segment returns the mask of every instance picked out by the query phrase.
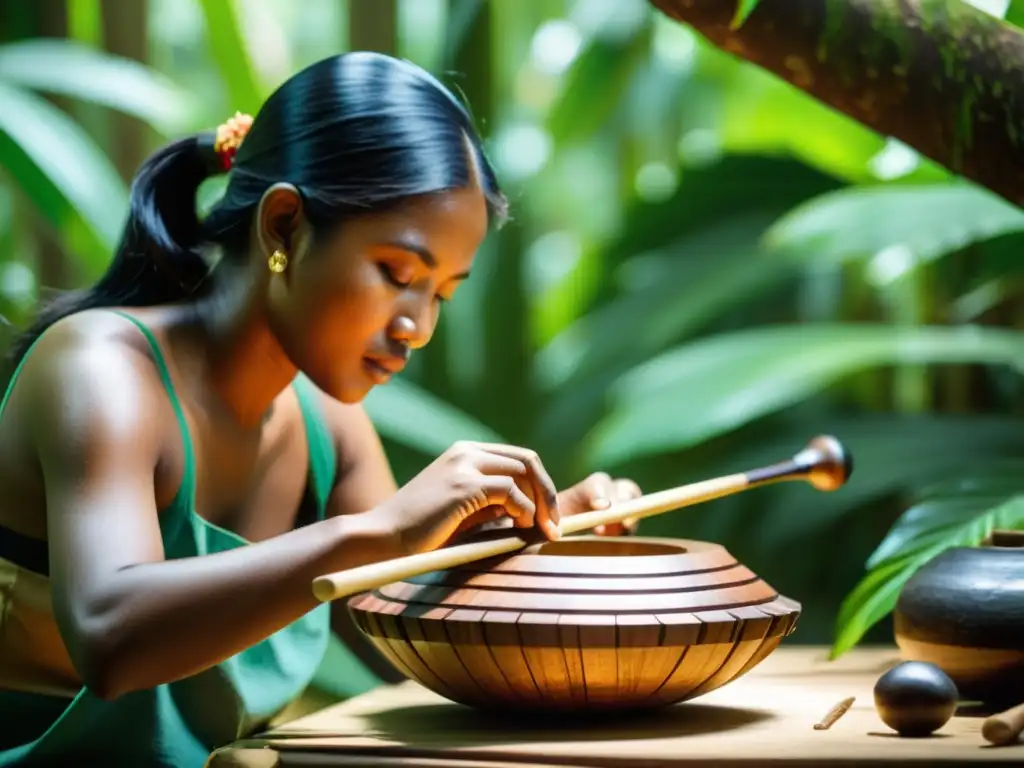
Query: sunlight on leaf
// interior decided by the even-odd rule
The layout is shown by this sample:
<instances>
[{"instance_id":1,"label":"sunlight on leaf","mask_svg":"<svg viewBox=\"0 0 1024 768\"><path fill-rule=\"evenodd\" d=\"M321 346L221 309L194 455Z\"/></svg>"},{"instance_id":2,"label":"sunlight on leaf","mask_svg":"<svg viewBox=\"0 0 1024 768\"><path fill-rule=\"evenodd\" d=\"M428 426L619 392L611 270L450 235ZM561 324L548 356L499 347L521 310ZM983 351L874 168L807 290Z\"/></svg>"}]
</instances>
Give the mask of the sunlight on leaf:
<instances>
[{"instance_id":1,"label":"sunlight on leaf","mask_svg":"<svg viewBox=\"0 0 1024 768\"><path fill-rule=\"evenodd\" d=\"M199 0L205 19L209 48L228 91L231 111L237 110L255 115L262 105L264 93L247 48L246 41L239 19L237 0Z\"/></svg>"},{"instance_id":2,"label":"sunlight on leaf","mask_svg":"<svg viewBox=\"0 0 1024 768\"><path fill-rule=\"evenodd\" d=\"M982 188L966 183L935 185L900 185L873 187L853 187L821 195L795 208L769 228L764 237L765 246L772 251L800 260L821 264L874 255L891 246L907 247L919 260L932 260L968 245L1006 234L1024 231L1024 211Z\"/></svg>"},{"instance_id":3,"label":"sunlight on leaf","mask_svg":"<svg viewBox=\"0 0 1024 768\"><path fill-rule=\"evenodd\" d=\"M1010 24L1016 27L1024 27L1024 0L1011 0L1004 14L1004 19Z\"/></svg>"},{"instance_id":4,"label":"sunlight on leaf","mask_svg":"<svg viewBox=\"0 0 1024 768\"><path fill-rule=\"evenodd\" d=\"M894 525L868 561L868 572L843 602L836 623L836 634L830 656L834 659L853 648L870 628L894 609L901 589L908 579L923 565L949 548L977 546L996 529L1024 529L1024 496L1017 495L1010 497L939 498L909 508ZM1017 491L1024 491L1023 481Z\"/></svg>"},{"instance_id":5,"label":"sunlight on leaf","mask_svg":"<svg viewBox=\"0 0 1024 768\"><path fill-rule=\"evenodd\" d=\"M736 11L730 24L730 28L734 30L739 29L759 4L759 0L739 0Z\"/></svg>"},{"instance_id":6,"label":"sunlight on leaf","mask_svg":"<svg viewBox=\"0 0 1024 768\"><path fill-rule=\"evenodd\" d=\"M979 9L990 15L1000 18L1004 18L1011 5L1010 0L964 0L967 4Z\"/></svg>"},{"instance_id":7,"label":"sunlight on leaf","mask_svg":"<svg viewBox=\"0 0 1024 768\"><path fill-rule=\"evenodd\" d=\"M548 111L546 125L557 146L594 135L602 129L620 107L640 68L646 64L649 52L650 40L649 28L645 26L623 40L595 37L589 40L586 47L575 60L563 79L558 96Z\"/></svg>"},{"instance_id":8,"label":"sunlight on leaf","mask_svg":"<svg viewBox=\"0 0 1024 768\"><path fill-rule=\"evenodd\" d=\"M857 121L817 100L789 83L766 72L745 66L722 92L717 129L722 149L728 152L792 157L847 182L875 183L879 178L878 157L889 145L888 140ZM948 178L950 174L924 158L919 158L913 167L901 174L901 182L912 180L930 183Z\"/></svg>"},{"instance_id":9,"label":"sunlight on leaf","mask_svg":"<svg viewBox=\"0 0 1024 768\"><path fill-rule=\"evenodd\" d=\"M980 362L1021 366L1024 362L1019 335L1011 331L973 327L910 327L846 324L821 324L813 325L766 327L721 334L675 349L633 369L618 380L609 392L613 411L588 437L590 463L606 466L663 451L686 449L801 401L854 373L880 366L914 363L966 364Z\"/></svg>"},{"instance_id":10,"label":"sunlight on leaf","mask_svg":"<svg viewBox=\"0 0 1024 768\"><path fill-rule=\"evenodd\" d=\"M770 218L759 210L722 220L666 246L663 253L646 257L647 270L656 277L642 287L626 293L579 318L539 351L536 361L535 377L540 389L551 391L575 381L603 369L613 369L640 362L655 354L753 298L761 296L796 274L794 266L779 259L756 271L748 268L758 249L757 238ZM636 267L640 259L633 259L631 264ZM714 260L704 256L714 253Z\"/></svg>"},{"instance_id":11,"label":"sunlight on leaf","mask_svg":"<svg viewBox=\"0 0 1024 768\"><path fill-rule=\"evenodd\" d=\"M115 56L78 43L53 39L36 39L0 46L0 79L21 87L65 96L102 105L142 119L166 135L174 135L185 130L194 120L195 103L184 92L158 72L130 59Z\"/></svg>"},{"instance_id":12,"label":"sunlight on leaf","mask_svg":"<svg viewBox=\"0 0 1024 768\"><path fill-rule=\"evenodd\" d=\"M61 235L63 240L81 256L87 272L97 276L106 266L120 233L127 209L127 190L110 161L79 125L64 113L31 92L13 87L0 80L0 165L8 171L40 212Z\"/></svg>"}]
</instances>

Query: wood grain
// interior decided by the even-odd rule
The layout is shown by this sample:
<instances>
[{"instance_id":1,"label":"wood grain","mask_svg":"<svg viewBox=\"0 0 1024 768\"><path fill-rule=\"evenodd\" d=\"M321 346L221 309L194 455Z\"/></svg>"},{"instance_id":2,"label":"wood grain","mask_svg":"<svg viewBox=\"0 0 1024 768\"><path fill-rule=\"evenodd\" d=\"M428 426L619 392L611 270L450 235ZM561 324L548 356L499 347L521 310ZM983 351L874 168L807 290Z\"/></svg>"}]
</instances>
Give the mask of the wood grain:
<instances>
[{"instance_id":1,"label":"wood grain","mask_svg":"<svg viewBox=\"0 0 1024 768\"><path fill-rule=\"evenodd\" d=\"M430 766L437 768L509 768L514 765L607 768L666 768L764 766L809 768L813 766L950 766L986 764L1024 765L1024 744L994 748L980 735L983 718L956 716L931 738L899 739L881 722L873 706L872 688L879 676L900 660L897 648L857 649L830 663L824 647L782 647L742 678L692 701L650 713L609 717L517 716L496 717L459 706L412 682L387 686L280 727L260 737L225 748L211 759L207 768L226 768L230 754L255 749L275 752L280 768L303 765ZM851 709L827 731L812 728L836 702L852 695L856 699Z\"/></svg>"},{"instance_id":2,"label":"wood grain","mask_svg":"<svg viewBox=\"0 0 1024 768\"><path fill-rule=\"evenodd\" d=\"M768 656L795 627L801 606L781 595L717 544L673 539L580 537L533 546L513 556L411 578L355 597L348 604L358 627L403 674L449 699L475 708L505 712L545 710L572 713L656 708L704 695L747 673Z\"/></svg>"}]
</instances>

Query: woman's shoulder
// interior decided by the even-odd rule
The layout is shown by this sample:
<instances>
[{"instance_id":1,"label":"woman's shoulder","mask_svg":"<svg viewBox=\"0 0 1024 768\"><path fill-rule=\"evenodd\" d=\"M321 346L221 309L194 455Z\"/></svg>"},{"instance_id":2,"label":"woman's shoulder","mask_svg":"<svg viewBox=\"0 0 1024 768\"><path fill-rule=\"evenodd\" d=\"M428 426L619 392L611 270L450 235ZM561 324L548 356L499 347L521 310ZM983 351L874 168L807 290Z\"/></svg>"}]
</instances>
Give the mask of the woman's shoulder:
<instances>
[{"instance_id":1,"label":"woman's shoulder","mask_svg":"<svg viewBox=\"0 0 1024 768\"><path fill-rule=\"evenodd\" d=\"M163 389L145 338L129 320L113 312L87 310L58 320L46 330L30 349L15 381L11 382L13 400L18 395L18 411L55 428L58 422L99 421L117 420L127 426L152 418L152 408Z\"/></svg>"},{"instance_id":2,"label":"woman's shoulder","mask_svg":"<svg viewBox=\"0 0 1024 768\"><path fill-rule=\"evenodd\" d=\"M21 376L30 376L35 379L56 376L102 374L105 370L109 375L149 378L145 375L153 366L147 342L138 329L125 315L112 311L86 310L60 319L47 328L25 355Z\"/></svg>"}]
</instances>

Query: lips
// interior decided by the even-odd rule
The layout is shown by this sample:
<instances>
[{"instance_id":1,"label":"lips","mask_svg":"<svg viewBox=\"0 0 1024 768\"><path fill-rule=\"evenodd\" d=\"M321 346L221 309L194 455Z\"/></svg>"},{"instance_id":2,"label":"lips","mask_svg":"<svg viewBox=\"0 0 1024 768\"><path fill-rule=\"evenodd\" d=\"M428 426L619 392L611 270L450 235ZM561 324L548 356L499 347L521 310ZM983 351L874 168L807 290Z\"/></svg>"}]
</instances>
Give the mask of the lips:
<instances>
[{"instance_id":1,"label":"lips","mask_svg":"<svg viewBox=\"0 0 1024 768\"><path fill-rule=\"evenodd\" d=\"M401 372L405 365L406 360L395 357L373 357L368 359L377 366L392 374Z\"/></svg>"},{"instance_id":2,"label":"lips","mask_svg":"<svg viewBox=\"0 0 1024 768\"><path fill-rule=\"evenodd\" d=\"M363 367L373 381L381 384L386 383L396 373L400 372L404 366L404 361L384 358L374 358L364 357L362 361Z\"/></svg>"}]
</instances>

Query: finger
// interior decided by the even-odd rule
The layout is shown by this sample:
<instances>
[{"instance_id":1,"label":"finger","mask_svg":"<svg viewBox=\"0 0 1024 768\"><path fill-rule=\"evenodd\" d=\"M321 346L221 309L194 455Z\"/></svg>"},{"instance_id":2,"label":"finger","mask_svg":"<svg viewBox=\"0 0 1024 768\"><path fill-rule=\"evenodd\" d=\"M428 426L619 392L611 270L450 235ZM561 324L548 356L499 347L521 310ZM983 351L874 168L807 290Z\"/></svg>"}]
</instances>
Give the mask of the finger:
<instances>
[{"instance_id":1,"label":"finger","mask_svg":"<svg viewBox=\"0 0 1024 768\"><path fill-rule=\"evenodd\" d=\"M512 478L521 491L532 500L536 509L536 496L535 487L531 480L529 468L523 461L510 457L481 450L472 456L473 466L479 472L485 475L506 476ZM534 518L521 516L516 508L509 508L508 513L513 519L516 527L525 528L533 527Z\"/></svg>"},{"instance_id":2,"label":"finger","mask_svg":"<svg viewBox=\"0 0 1024 768\"><path fill-rule=\"evenodd\" d=\"M643 494L641 489L637 483L628 479L618 479L614 481L614 492L616 501L625 501L641 497ZM620 531L614 535L631 535L635 533L638 528L639 522L636 518L628 518L620 522Z\"/></svg>"},{"instance_id":3,"label":"finger","mask_svg":"<svg viewBox=\"0 0 1024 768\"><path fill-rule=\"evenodd\" d=\"M582 489L585 493L587 506L591 509L605 509L612 505L615 486L610 476L604 472L597 472L592 474L584 481Z\"/></svg>"},{"instance_id":4,"label":"finger","mask_svg":"<svg viewBox=\"0 0 1024 768\"><path fill-rule=\"evenodd\" d=\"M559 494L560 513L569 515L606 508L611 505L611 497L612 479L605 473L598 472L591 475L570 488Z\"/></svg>"},{"instance_id":5,"label":"finger","mask_svg":"<svg viewBox=\"0 0 1024 768\"><path fill-rule=\"evenodd\" d=\"M616 537L626 535L628 534L621 523L612 523L595 527L594 534L599 536Z\"/></svg>"},{"instance_id":6,"label":"finger","mask_svg":"<svg viewBox=\"0 0 1024 768\"><path fill-rule=\"evenodd\" d=\"M471 455L471 461L474 468L482 474L491 475L504 475L530 482L530 470L524 461L508 456L482 451Z\"/></svg>"},{"instance_id":7,"label":"finger","mask_svg":"<svg viewBox=\"0 0 1024 768\"><path fill-rule=\"evenodd\" d=\"M606 535L613 536L627 536L632 535L636 532L637 526L637 521L633 519L627 519L615 523L609 524L606 528Z\"/></svg>"},{"instance_id":8,"label":"finger","mask_svg":"<svg viewBox=\"0 0 1024 768\"><path fill-rule=\"evenodd\" d=\"M520 527L528 527L533 526L536 514L536 505L519 487L511 476L504 475L485 475L481 481L481 488L486 496L487 504L502 507L511 517L515 518L516 525Z\"/></svg>"},{"instance_id":9,"label":"finger","mask_svg":"<svg viewBox=\"0 0 1024 768\"><path fill-rule=\"evenodd\" d=\"M614 497L616 501L622 501L637 498L643 495L642 491L637 483L628 479L616 479L612 484Z\"/></svg>"},{"instance_id":10,"label":"finger","mask_svg":"<svg viewBox=\"0 0 1024 768\"><path fill-rule=\"evenodd\" d=\"M558 527L560 523L556 487L535 451L515 446L500 444L482 444L487 451L519 460L529 468L529 475L535 487L536 515L537 523L551 539L559 537Z\"/></svg>"},{"instance_id":11,"label":"finger","mask_svg":"<svg viewBox=\"0 0 1024 768\"><path fill-rule=\"evenodd\" d=\"M475 512L463 520L456 529L455 535L463 533L469 530L501 518L506 517L506 512L504 508L500 506L488 506Z\"/></svg>"}]
</instances>

